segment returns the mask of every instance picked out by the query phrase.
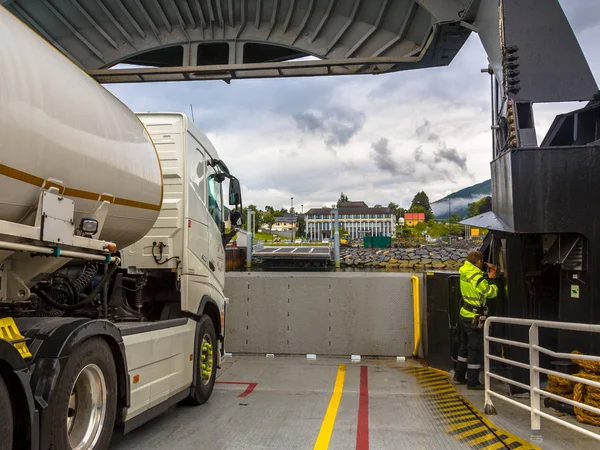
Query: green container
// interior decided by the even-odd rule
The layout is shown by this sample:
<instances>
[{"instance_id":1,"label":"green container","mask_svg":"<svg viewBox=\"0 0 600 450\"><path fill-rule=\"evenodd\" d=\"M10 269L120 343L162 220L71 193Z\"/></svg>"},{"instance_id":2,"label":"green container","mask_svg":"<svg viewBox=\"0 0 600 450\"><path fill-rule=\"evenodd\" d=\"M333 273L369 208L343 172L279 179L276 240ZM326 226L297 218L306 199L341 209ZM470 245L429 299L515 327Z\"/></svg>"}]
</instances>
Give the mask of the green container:
<instances>
[{"instance_id":1,"label":"green container","mask_svg":"<svg viewBox=\"0 0 600 450\"><path fill-rule=\"evenodd\" d=\"M392 239L391 237L379 236L374 236L376 237L372 237L373 242L372 243L372 248L386 248L391 247Z\"/></svg>"},{"instance_id":2,"label":"green container","mask_svg":"<svg viewBox=\"0 0 600 450\"><path fill-rule=\"evenodd\" d=\"M392 242L392 238L383 236L364 236L364 248L387 248L391 246Z\"/></svg>"}]
</instances>

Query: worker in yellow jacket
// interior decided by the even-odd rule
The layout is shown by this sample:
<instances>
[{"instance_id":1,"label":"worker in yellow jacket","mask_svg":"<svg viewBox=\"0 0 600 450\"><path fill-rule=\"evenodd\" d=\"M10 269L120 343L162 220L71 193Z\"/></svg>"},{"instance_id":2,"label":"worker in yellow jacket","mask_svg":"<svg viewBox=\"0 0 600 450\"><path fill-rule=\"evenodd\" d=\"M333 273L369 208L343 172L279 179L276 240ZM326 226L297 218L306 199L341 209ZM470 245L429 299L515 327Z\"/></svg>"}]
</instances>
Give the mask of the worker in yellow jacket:
<instances>
[{"instance_id":1,"label":"worker in yellow jacket","mask_svg":"<svg viewBox=\"0 0 600 450\"><path fill-rule=\"evenodd\" d=\"M478 251L472 251L468 255L464 265L459 269L460 279L460 287L462 298L459 321L460 335L460 346L458 354L458 359L453 380L457 384L467 384L467 389L482 390L483 386L479 381L479 375L483 358L482 352L483 344L483 326L488 314L487 300L496 297L498 293L498 287L487 280L483 271L484 264L490 268L489 278L494 279L496 275L496 267L492 264L484 263L482 253Z\"/></svg>"}]
</instances>

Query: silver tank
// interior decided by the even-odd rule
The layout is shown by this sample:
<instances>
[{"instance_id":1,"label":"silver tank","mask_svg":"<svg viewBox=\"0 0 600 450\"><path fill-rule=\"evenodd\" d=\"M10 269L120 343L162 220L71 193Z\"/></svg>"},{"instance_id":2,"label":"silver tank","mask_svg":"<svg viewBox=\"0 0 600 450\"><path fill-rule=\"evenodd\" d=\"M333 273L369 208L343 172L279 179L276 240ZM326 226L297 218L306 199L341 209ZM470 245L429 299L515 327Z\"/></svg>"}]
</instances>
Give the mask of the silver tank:
<instances>
[{"instance_id":1,"label":"silver tank","mask_svg":"<svg viewBox=\"0 0 600 450\"><path fill-rule=\"evenodd\" d=\"M37 203L40 190L53 185L75 201L76 223L81 217L91 214L102 200L111 201L109 214L100 238L114 242L121 248L130 245L145 235L156 221L161 206L163 189L160 163L151 139L140 121L127 107L44 40L0 6L0 220L27 223L27 212Z\"/></svg>"}]
</instances>

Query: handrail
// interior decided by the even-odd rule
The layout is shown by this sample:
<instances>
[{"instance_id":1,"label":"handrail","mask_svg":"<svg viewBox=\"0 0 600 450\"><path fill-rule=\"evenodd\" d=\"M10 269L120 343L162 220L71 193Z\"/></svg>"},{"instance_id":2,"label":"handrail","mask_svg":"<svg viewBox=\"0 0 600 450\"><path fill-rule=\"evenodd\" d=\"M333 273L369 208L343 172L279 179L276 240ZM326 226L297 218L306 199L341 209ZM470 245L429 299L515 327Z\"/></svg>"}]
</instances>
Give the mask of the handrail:
<instances>
[{"instance_id":1,"label":"handrail","mask_svg":"<svg viewBox=\"0 0 600 450\"><path fill-rule=\"evenodd\" d=\"M413 295L413 303L414 323L413 328L414 340L414 344L413 357L417 358L421 339L420 310L420 304L419 281L419 277L413 275L411 276Z\"/></svg>"},{"instance_id":2,"label":"handrail","mask_svg":"<svg viewBox=\"0 0 600 450\"><path fill-rule=\"evenodd\" d=\"M539 436L541 431L541 421L542 417L592 438L600 441L600 435L580 426L553 416L541 411L541 396L548 397L582 409L596 413L600 412L598 408L573 400L567 399L540 389L540 373L558 376L579 383L594 387L600 387L600 383L572 375L562 373L540 367L539 358L540 353L563 359L578 359L582 360L600 362L600 356L563 353L553 351L539 346L539 328L545 328L600 333L600 325L575 323L557 322L527 319L500 317L489 317L486 321L484 327L484 364L485 386L485 414L492 414L496 413L491 397L497 398L524 409L528 410L531 414L531 429L532 435ZM530 384L526 385L491 373L489 363L493 360L520 367L530 371ZM529 337L527 343L506 339L502 339L490 336L490 330L493 323L498 323L523 326L529 326ZM529 364L502 358L495 355L490 355L490 342L496 342L511 346L522 347L529 349ZM530 392L530 405L522 404L498 392L491 390L491 378L510 384L518 386Z\"/></svg>"}]
</instances>

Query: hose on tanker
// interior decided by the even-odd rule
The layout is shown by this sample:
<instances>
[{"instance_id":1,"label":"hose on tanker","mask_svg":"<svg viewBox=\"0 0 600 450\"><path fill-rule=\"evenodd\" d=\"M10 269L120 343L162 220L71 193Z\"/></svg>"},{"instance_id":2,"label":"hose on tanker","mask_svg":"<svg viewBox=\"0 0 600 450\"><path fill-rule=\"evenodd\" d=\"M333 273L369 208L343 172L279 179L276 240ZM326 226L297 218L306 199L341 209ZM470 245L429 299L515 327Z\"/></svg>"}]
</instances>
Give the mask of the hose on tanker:
<instances>
[{"instance_id":1,"label":"hose on tanker","mask_svg":"<svg viewBox=\"0 0 600 450\"><path fill-rule=\"evenodd\" d=\"M549 384L546 389L547 391L561 396L593 407L600 408L600 388L593 387L582 383L578 383L556 376L548 375ZM581 367L581 371L573 375L574 376L597 382L600 382L600 363L572 358L572 361L576 363ZM578 407L574 407L574 411L577 418L580 422L600 426L600 415L591 412ZM582 353L576 350L571 353L575 355Z\"/></svg>"},{"instance_id":2,"label":"hose on tanker","mask_svg":"<svg viewBox=\"0 0 600 450\"><path fill-rule=\"evenodd\" d=\"M41 287L37 287L34 291L42 300L51 306L61 311L73 311L88 305L94 300L101 290L111 277L118 267L117 264L111 263L107 271L102 278L89 294L84 299L77 303L70 305L62 304L56 301Z\"/></svg>"},{"instance_id":3,"label":"hose on tanker","mask_svg":"<svg viewBox=\"0 0 600 450\"><path fill-rule=\"evenodd\" d=\"M88 262L81 273L73 283L74 286L78 294L91 282L98 271L98 264L94 262Z\"/></svg>"}]
</instances>

